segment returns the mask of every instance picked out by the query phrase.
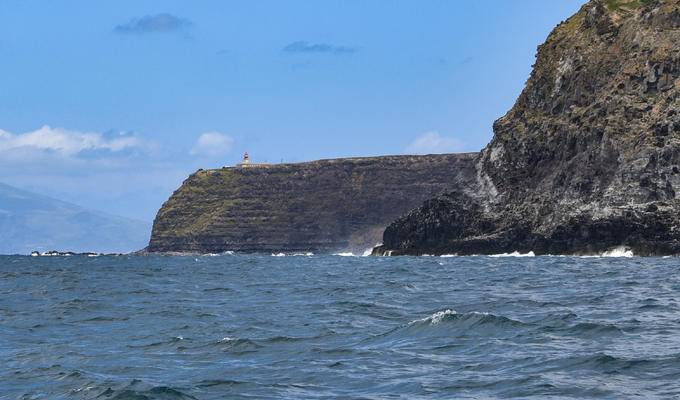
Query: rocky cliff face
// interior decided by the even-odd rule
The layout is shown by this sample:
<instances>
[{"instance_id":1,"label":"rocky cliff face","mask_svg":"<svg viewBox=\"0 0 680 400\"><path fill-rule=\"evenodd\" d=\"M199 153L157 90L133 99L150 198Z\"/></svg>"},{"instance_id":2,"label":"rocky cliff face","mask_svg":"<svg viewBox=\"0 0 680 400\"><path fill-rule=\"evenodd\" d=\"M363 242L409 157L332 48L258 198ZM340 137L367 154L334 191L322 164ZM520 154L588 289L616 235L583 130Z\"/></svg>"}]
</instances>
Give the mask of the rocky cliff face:
<instances>
[{"instance_id":1,"label":"rocky cliff face","mask_svg":"<svg viewBox=\"0 0 680 400\"><path fill-rule=\"evenodd\" d=\"M619 246L629 247L637 254L680 254L680 204L676 196L680 187L680 0L591 0L575 15L558 26L539 49L533 72L514 107L494 124L494 138L476 160L476 183L431 200L393 223L385 230L383 247L376 249L376 253L409 254L434 253L479 254L534 251L539 254L573 254L598 253Z\"/></svg>"},{"instance_id":2,"label":"rocky cliff face","mask_svg":"<svg viewBox=\"0 0 680 400\"><path fill-rule=\"evenodd\" d=\"M401 156L328 160L297 164L283 164L199 171L189 177L162 207L155 220L148 250L152 252L188 252L211 253L227 251L291 252L304 251L321 252L344 251L362 252L380 242L383 230L389 222L428 199L454 187L469 185L474 179L474 163L476 153L456 155Z\"/></svg>"}]
</instances>

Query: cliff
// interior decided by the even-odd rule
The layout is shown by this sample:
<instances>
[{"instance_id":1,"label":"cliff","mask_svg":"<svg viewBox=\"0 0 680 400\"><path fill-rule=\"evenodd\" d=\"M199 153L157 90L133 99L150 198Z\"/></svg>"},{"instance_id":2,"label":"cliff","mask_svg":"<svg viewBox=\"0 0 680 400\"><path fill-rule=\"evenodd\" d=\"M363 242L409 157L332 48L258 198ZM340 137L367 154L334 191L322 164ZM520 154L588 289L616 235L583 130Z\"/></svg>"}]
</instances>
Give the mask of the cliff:
<instances>
[{"instance_id":1,"label":"cliff","mask_svg":"<svg viewBox=\"0 0 680 400\"><path fill-rule=\"evenodd\" d=\"M642 255L680 254L680 204L676 196L680 185L680 0L591 0L575 15L557 27L539 48L533 71L514 107L494 124L494 137L475 162L476 182L431 200L394 222L385 230L384 243L375 253L408 254L480 254L533 251L538 254L592 254L623 245Z\"/></svg>"},{"instance_id":2,"label":"cliff","mask_svg":"<svg viewBox=\"0 0 680 400\"><path fill-rule=\"evenodd\" d=\"M213 170L201 170L191 175L161 208L154 222L148 252L187 252L214 253L226 251L263 252L323 252L346 251L362 252L379 243L385 226L399 216L430 198L458 186L470 184L474 179L474 161L477 154L402 156L325 160L295 164L255 165Z\"/></svg>"}]
</instances>

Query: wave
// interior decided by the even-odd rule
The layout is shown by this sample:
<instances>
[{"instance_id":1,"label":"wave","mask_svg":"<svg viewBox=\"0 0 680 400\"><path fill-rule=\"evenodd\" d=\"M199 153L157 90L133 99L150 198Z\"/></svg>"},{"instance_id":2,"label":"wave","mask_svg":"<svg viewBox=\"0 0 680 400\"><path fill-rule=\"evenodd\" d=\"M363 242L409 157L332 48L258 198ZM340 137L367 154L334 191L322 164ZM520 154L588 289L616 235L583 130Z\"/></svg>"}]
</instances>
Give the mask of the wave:
<instances>
[{"instance_id":1,"label":"wave","mask_svg":"<svg viewBox=\"0 0 680 400\"><path fill-rule=\"evenodd\" d=\"M432 325L436 325L440 323L444 318L448 316L457 315L457 311L450 309L440 311L436 312L429 316L424 318L411 321L409 325L420 323L428 322Z\"/></svg>"},{"instance_id":2,"label":"wave","mask_svg":"<svg viewBox=\"0 0 680 400\"><path fill-rule=\"evenodd\" d=\"M89 322L106 322L121 321L125 321L129 320L129 317L121 317L99 316L95 316L97 317L93 317L86 319L84 319L76 322L84 323Z\"/></svg>"},{"instance_id":3,"label":"wave","mask_svg":"<svg viewBox=\"0 0 680 400\"><path fill-rule=\"evenodd\" d=\"M210 257L214 257L228 255L233 255L235 254L234 251L223 251L225 252L217 253L211 253L203 254L203 256Z\"/></svg>"},{"instance_id":4,"label":"wave","mask_svg":"<svg viewBox=\"0 0 680 400\"><path fill-rule=\"evenodd\" d=\"M281 252L279 253L272 253L271 256L276 257L296 256L305 256L309 257L314 256L314 253L310 252L306 252L302 253L303 252L297 253L292 253L288 254Z\"/></svg>"},{"instance_id":5,"label":"wave","mask_svg":"<svg viewBox=\"0 0 680 400\"><path fill-rule=\"evenodd\" d=\"M523 254L517 251L516 251L512 253L505 253L501 254L489 255L489 257L535 257L535 254L532 250L528 253Z\"/></svg>"},{"instance_id":6,"label":"wave","mask_svg":"<svg viewBox=\"0 0 680 400\"><path fill-rule=\"evenodd\" d=\"M216 379L214 380L204 380L197 383L195 387L204 388L219 386L228 386L228 387L245 384L247 382L232 380Z\"/></svg>"},{"instance_id":7,"label":"wave","mask_svg":"<svg viewBox=\"0 0 680 400\"><path fill-rule=\"evenodd\" d=\"M602 255L602 257L620 257L629 258L634 257L634 255L633 251L624 247L618 247L605 252Z\"/></svg>"},{"instance_id":8,"label":"wave","mask_svg":"<svg viewBox=\"0 0 680 400\"><path fill-rule=\"evenodd\" d=\"M623 330L615 325L611 324L594 322L583 322L575 325L568 329L569 332L578 335L585 335L592 336L604 334L623 334Z\"/></svg>"},{"instance_id":9,"label":"wave","mask_svg":"<svg viewBox=\"0 0 680 400\"><path fill-rule=\"evenodd\" d=\"M620 247L613 248L598 255L588 255L578 256L581 258L601 258L599 257L606 258L631 258L635 256L633 251L630 249L622 246Z\"/></svg>"},{"instance_id":10,"label":"wave","mask_svg":"<svg viewBox=\"0 0 680 400\"><path fill-rule=\"evenodd\" d=\"M612 355L604 353L595 353L569 357L550 361L546 364L553 364L547 370L574 370L578 371L589 370L593 370L610 374L617 374L621 373L639 376L641 372L658 375L659 374L670 373L676 376L680 360L680 356L676 355L671 355L663 357L645 358L630 358Z\"/></svg>"},{"instance_id":11,"label":"wave","mask_svg":"<svg viewBox=\"0 0 680 400\"><path fill-rule=\"evenodd\" d=\"M130 348L152 348L161 346L172 345L182 341L185 338L182 336L177 336L161 341L160 341L144 344L136 345L128 344L127 347Z\"/></svg>"},{"instance_id":12,"label":"wave","mask_svg":"<svg viewBox=\"0 0 680 400\"><path fill-rule=\"evenodd\" d=\"M173 388L165 386L157 386L145 390L128 388L118 391L108 388L97 396L97 398L105 398L113 400L165 400L169 399L176 400L198 400L197 398Z\"/></svg>"},{"instance_id":13,"label":"wave","mask_svg":"<svg viewBox=\"0 0 680 400\"><path fill-rule=\"evenodd\" d=\"M412 321L407 325L412 326L424 325L435 326L444 323L453 323L466 328L482 325L511 326L519 326L526 325L525 323L502 316L495 315L490 313L473 311L465 313L460 313L451 309L448 309L436 312L429 316L424 318Z\"/></svg>"},{"instance_id":14,"label":"wave","mask_svg":"<svg viewBox=\"0 0 680 400\"><path fill-rule=\"evenodd\" d=\"M332 254L333 256L348 257L370 257L373 251L373 247L365 249L361 254L356 254L352 252L340 252ZM382 245L377 243L375 247Z\"/></svg>"},{"instance_id":15,"label":"wave","mask_svg":"<svg viewBox=\"0 0 680 400\"><path fill-rule=\"evenodd\" d=\"M239 354L244 354L251 353L255 352L264 347L264 345L250 339L235 338L229 337L225 337L207 346L217 345L220 350L230 353Z\"/></svg>"},{"instance_id":16,"label":"wave","mask_svg":"<svg viewBox=\"0 0 680 400\"><path fill-rule=\"evenodd\" d=\"M397 327L387 332L362 341L362 345L392 346L407 345L426 342L436 347L445 344L450 344L451 339L457 337L465 338L470 337L497 337L511 335L516 335L518 331L531 325L505 317L483 312L472 312L460 313L451 309L445 309L434 313L426 317L414 320L405 325Z\"/></svg>"}]
</instances>

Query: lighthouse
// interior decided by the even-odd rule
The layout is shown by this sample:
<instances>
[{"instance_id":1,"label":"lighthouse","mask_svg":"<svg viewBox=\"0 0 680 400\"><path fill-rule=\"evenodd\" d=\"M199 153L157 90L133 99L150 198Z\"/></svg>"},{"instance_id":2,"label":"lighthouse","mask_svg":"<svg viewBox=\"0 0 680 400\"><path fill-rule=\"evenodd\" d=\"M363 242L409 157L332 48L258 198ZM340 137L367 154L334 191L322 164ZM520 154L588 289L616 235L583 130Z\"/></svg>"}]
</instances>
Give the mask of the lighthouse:
<instances>
[{"instance_id":1,"label":"lighthouse","mask_svg":"<svg viewBox=\"0 0 680 400\"><path fill-rule=\"evenodd\" d=\"M242 161L240 163L236 164L236 167L241 168L251 167L252 168L262 167L266 167L270 165L271 164L261 163L251 163L250 160L249 153L246 151L243 155Z\"/></svg>"},{"instance_id":2,"label":"lighthouse","mask_svg":"<svg viewBox=\"0 0 680 400\"><path fill-rule=\"evenodd\" d=\"M236 167L241 167L239 168L248 167L250 164L249 155L246 151L243 155L243 157L241 163L236 164Z\"/></svg>"}]
</instances>

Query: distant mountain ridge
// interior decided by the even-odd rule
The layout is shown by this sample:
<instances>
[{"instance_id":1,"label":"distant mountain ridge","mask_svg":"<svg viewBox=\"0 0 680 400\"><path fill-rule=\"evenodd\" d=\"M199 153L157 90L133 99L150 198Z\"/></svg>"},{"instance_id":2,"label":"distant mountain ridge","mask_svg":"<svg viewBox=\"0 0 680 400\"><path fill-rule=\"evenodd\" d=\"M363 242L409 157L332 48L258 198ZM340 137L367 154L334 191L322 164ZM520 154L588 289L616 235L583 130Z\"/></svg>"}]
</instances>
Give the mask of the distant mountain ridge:
<instances>
[{"instance_id":1,"label":"distant mountain ridge","mask_svg":"<svg viewBox=\"0 0 680 400\"><path fill-rule=\"evenodd\" d=\"M84 208L77 205L23 190L0 183L0 254L27 254L34 250L41 251L55 250L82 252L88 251L99 252L129 252L143 248L148 241L150 230L150 223L134 220Z\"/></svg>"}]
</instances>

